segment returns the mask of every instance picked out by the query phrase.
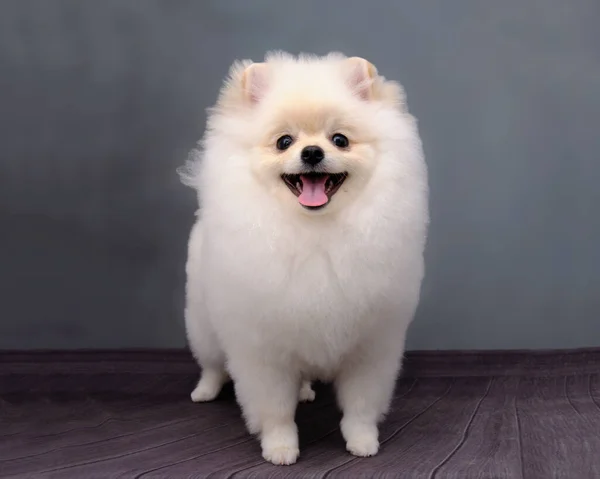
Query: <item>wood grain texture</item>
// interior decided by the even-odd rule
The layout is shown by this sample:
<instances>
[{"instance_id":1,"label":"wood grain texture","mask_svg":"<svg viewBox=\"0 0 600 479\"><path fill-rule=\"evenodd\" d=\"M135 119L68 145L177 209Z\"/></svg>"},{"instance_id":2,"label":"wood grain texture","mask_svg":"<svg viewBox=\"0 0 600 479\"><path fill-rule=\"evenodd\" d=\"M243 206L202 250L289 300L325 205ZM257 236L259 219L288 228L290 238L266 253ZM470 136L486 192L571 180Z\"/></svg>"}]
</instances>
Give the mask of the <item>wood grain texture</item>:
<instances>
[{"instance_id":1,"label":"wood grain texture","mask_svg":"<svg viewBox=\"0 0 600 479\"><path fill-rule=\"evenodd\" d=\"M556 352L471 352L409 353L407 372L399 379L391 412L381 428L382 451L375 458L359 459L346 454L338 426L340 416L329 386L318 386L316 403L299 405L298 416L302 453L296 466L277 468L261 460L258 442L247 434L230 385L213 404L192 404L188 397L198 374L186 351L0 352L0 477L22 478L282 478L480 478L600 478L600 350Z\"/></svg>"}]
</instances>

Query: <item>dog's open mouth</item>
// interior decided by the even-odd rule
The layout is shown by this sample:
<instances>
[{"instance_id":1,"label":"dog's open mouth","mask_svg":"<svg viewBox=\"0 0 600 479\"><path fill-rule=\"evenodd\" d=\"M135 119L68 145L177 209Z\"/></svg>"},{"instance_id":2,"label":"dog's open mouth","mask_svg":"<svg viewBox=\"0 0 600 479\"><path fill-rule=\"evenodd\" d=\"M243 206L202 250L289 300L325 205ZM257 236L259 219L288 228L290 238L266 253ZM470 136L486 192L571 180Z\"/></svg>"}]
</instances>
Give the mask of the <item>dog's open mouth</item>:
<instances>
[{"instance_id":1,"label":"dog's open mouth","mask_svg":"<svg viewBox=\"0 0 600 479\"><path fill-rule=\"evenodd\" d=\"M282 175L282 179L295 196L297 196L301 205L309 209L317 209L325 206L339 189L347 177L348 173L337 173L333 174L327 173L308 173L304 174L286 174Z\"/></svg>"}]
</instances>

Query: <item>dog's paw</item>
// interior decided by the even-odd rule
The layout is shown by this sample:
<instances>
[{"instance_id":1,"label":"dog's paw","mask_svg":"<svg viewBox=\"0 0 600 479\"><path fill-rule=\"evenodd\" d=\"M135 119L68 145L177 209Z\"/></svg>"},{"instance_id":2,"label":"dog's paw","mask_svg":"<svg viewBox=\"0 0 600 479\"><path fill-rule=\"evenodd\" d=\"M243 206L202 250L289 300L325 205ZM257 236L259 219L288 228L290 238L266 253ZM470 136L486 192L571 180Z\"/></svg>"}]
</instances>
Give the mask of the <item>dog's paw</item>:
<instances>
[{"instance_id":1,"label":"dog's paw","mask_svg":"<svg viewBox=\"0 0 600 479\"><path fill-rule=\"evenodd\" d=\"M300 449L283 445L281 446L275 446L268 448L263 448L263 457L266 461L270 462L275 465L290 465L295 464L299 455L299 450Z\"/></svg>"},{"instance_id":2,"label":"dog's paw","mask_svg":"<svg viewBox=\"0 0 600 479\"><path fill-rule=\"evenodd\" d=\"M315 400L316 394L314 390L313 390L310 381L306 381L302 383L302 386L299 393L299 401L302 402L311 402Z\"/></svg>"},{"instance_id":3,"label":"dog's paw","mask_svg":"<svg viewBox=\"0 0 600 479\"><path fill-rule=\"evenodd\" d=\"M350 438L350 439L346 444L347 451L351 453L352 455L360 457L368 457L373 456L377 454L379 450L379 442L377 438L370 435L364 435Z\"/></svg>"},{"instance_id":4,"label":"dog's paw","mask_svg":"<svg viewBox=\"0 0 600 479\"><path fill-rule=\"evenodd\" d=\"M379 449L378 430L376 424L371 424L345 417L341 423L341 430L346 442L346 447L347 451L356 456L361 457L368 457L376 455Z\"/></svg>"},{"instance_id":5,"label":"dog's paw","mask_svg":"<svg viewBox=\"0 0 600 479\"><path fill-rule=\"evenodd\" d=\"M295 463L299 455L298 437L296 425L293 422L289 424L285 424L269 429L268 432L263 430L263 434L261 440L262 454L264 459L276 465L290 465Z\"/></svg>"},{"instance_id":6,"label":"dog's paw","mask_svg":"<svg viewBox=\"0 0 600 479\"><path fill-rule=\"evenodd\" d=\"M193 402L206 402L214 400L218 395L220 391L220 387L209 383L200 381L196 387L192 392L190 396Z\"/></svg>"},{"instance_id":7,"label":"dog's paw","mask_svg":"<svg viewBox=\"0 0 600 479\"><path fill-rule=\"evenodd\" d=\"M203 374L196 387L190 395L193 402L206 402L214 400L218 395L223 387L224 379L224 375L210 371Z\"/></svg>"}]
</instances>

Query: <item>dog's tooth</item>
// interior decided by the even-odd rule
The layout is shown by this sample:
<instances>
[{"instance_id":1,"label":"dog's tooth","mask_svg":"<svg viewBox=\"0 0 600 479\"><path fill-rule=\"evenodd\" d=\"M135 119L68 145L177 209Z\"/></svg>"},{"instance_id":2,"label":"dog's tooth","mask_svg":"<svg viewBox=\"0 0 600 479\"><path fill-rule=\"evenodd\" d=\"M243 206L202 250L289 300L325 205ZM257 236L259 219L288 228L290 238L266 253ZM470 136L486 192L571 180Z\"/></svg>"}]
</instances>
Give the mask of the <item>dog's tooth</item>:
<instances>
[{"instance_id":1,"label":"dog's tooth","mask_svg":"<svg viewBox=\"0 0 600 479\"><path fill-rule=\"evenodd\" d=\"M300 181L297 181L296 183L296 187L300 192L302 189L302 185Z\"/></svg>"}]
</instances>

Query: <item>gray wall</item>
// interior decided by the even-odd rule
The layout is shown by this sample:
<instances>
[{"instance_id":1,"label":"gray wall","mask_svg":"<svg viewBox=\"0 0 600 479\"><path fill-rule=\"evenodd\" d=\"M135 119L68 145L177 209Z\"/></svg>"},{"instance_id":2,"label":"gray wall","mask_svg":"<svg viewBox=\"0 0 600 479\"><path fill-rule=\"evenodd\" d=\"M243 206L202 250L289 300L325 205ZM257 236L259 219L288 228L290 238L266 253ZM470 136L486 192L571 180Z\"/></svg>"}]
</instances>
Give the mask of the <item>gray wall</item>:
<instances>
[{"instance_id":1,"label":"gray wall","mask_svg":"<svg viewBox=\"0 0 600 479\"><path fill-rule=\"evenodd\" d=\"M233 58L261 59L264 51L272 48L320 53L336 50L369 58L385 76L400 80L407 89L411 109L419 119L430 169L432 222L422 303L409 337L409 348L539 348L600 346L600 156L600 3L596 0L506 0L498 3L475 0L372 1L162 0L3 0L0 4L0 348L171 347L185 344L182 318L185 246L195 207L194 192L179 185L175 170L202 132L205 108L213 103L221 80Z\"/></svg>"}]
</instances>

